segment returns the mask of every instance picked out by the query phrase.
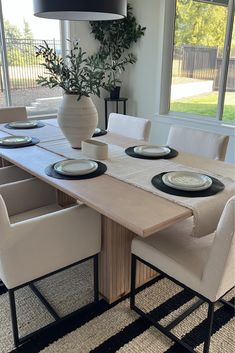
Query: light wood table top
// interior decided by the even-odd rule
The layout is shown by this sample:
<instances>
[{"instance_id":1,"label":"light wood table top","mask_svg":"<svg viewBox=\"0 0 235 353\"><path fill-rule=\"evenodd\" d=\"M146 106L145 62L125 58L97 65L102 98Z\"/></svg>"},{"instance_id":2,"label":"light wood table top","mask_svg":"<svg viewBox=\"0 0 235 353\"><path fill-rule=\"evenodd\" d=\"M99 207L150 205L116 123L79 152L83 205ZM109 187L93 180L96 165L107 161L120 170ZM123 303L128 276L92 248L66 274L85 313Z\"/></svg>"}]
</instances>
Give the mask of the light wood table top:
<instances>
[{"instance_id":1,"label":"light wood table top","mask_svg":"<svg viewBox=\"0 0 235 353\"><path fill-rule=\"evenodd\" d=\"M1 153L4 158L69 195L84 202L86 204L91 207L137 234L141 236L147 236L174 223L191 215L191 211L150 193L108 176L104 175L97 178L84 180L64 180L52 178L45 174L45 169L48 165L63 159L64 158L35 146L12 149L1 149Z\"/></svg>"},{"instance_id":2,"label":"light wood table top","mask_svg":"<svg viewBox=\"0 0 235 353\"><path fill-rule=\"evenodd\" d=\"M187 218L192 215L192 211L186 208L146 191L106 175L101 176L93 179L81 180L64 180L52 178L45 174L45 169L48 165L63 159L64 158L52 152L45 150L42 143L39 147L38 145L29 147L12 149L0 149L0 152L4 158L69 195L82 201L89 206L95 209L104 215L142 237L146 237L179 221ZM199 157L195 160L198 161L198 167L204 166L210 169L223 171L223 175L231 175L234 170L232 165L205 159ZM108 134L99 139L105 141L114 143L125 146L132 145L135 140L131 140ZM190 165L190 155L184 154L180 154L176 161L185 163ZM59 129L51 125L50 128ZM52 135L53 140L55 135ZM46 127L39 130L46 129ZM208 161L210 162L208 167Z\"/></svg>"}]
</instances>

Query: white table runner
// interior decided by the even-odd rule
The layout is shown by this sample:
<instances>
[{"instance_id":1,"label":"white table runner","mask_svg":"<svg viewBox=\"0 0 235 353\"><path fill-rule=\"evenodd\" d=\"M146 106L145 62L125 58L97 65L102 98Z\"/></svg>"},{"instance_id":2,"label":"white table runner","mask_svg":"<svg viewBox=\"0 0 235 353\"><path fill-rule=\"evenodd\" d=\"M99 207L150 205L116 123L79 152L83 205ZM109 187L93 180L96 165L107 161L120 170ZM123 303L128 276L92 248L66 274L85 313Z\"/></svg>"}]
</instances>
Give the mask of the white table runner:
<instances>
[{"instance_id":1,"label":"white table runner","mask_svg":"<svg viewBox=\"0 0 235 353\"><path fill-rule=\"evenodd\" d=\"M106 174L110 176L131 184L181 205L185 207L189 208L193 211L194 219L194 236L199 237L210 233L214 231L217 225L225 203L231 196L235 194L235 183L232 179L211 173L208 174L215 177L225 184L225 190L215 195L208 197L202 197L194 198L171 195L160 191L151 184L151 180L153 176L162 172L186 170L200 172L207 174L207 171L193 168L185 165L175 163L172 159L161 159L155 160L137 159L126 155L124 148L109 144L109 159L104 161L108 168ZM70 147L66 141L61 140L42 144L40 146L67 158L85 158L80 150L75 150Z\"/></svg>"}]
</instances>

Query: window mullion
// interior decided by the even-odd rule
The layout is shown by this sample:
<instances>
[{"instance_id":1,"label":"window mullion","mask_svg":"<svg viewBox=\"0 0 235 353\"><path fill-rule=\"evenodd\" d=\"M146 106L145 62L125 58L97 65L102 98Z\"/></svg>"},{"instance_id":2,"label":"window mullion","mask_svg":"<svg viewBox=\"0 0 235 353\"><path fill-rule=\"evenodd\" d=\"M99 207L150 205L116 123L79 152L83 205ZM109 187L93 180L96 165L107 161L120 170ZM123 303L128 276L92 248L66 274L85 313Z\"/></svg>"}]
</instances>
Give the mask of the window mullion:
<instances>
[{"instance_id":1,"label":"window mullion","mask_svg":"<svg viewBox=\"0 0 235 353\"><path fill-rule=\"evenodd\" d=\"M161 54L162 58L161 69L159 74L160 76L160 88L159 101L158 114L165 114L169 113L170 105L172 71L172 67L174 46L174 30L175 26L176 6L176 0L166 0L164 4L164 19L163 30Z\"/></svg>"},{"instance_id":2,"label":"window mullion","mask_svg":"<svg viewBox=\"0 0 235 353\"><path fill-rule=\"evenodd\" d=\"M1 44L2 48L1 49L1 53L3 68L3 75L5 91L4 92L7 106L11 106L12 104L11 94L10 87L10 81L8 65L7 52L5 37L4 24L3 18L2 5L1 0L0 1L0 28Z\"/></svg>"},{"instance_id":3,"label":"window mullion","mask_svg":"<svg viewBox=\"0 0 235 353\"><path fill-rule=\"evenodd\" d=\"M223 120L222 119L224 108L224 103L226 91L227 79L229 64L230 53L232 36L234 17L235 4L235 0L229 0L228 7L228 16L226 30L225 40L224 47L222 64L221 69L221 75L219 83L219 94L218 101L216 118L219 120Z\"/></svg>"}]
</instances>

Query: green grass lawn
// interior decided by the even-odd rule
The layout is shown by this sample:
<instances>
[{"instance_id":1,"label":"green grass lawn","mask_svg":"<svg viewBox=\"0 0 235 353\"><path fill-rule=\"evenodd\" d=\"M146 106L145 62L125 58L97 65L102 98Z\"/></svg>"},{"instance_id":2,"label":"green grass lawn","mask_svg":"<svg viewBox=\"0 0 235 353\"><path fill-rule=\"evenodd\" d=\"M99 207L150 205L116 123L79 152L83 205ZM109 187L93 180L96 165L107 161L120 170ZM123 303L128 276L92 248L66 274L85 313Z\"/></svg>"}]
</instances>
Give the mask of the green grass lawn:
<instances>
[{"instance_id":1,"label":"green grass lawn","mask_svg":"<svg viewBox=\"0 0 235 353\"><path fill-rule=\"evenodd\" d=\"M212 93L201 95L200 96L184 98L171 103L171 111L190 113L196 115L202 115L206 116L215 117L216 113L217 104L218 96L218 92L212 92ZM235 92L226 92L223 120L230 121L235 121Z\"/></svg>"}]
</instances>

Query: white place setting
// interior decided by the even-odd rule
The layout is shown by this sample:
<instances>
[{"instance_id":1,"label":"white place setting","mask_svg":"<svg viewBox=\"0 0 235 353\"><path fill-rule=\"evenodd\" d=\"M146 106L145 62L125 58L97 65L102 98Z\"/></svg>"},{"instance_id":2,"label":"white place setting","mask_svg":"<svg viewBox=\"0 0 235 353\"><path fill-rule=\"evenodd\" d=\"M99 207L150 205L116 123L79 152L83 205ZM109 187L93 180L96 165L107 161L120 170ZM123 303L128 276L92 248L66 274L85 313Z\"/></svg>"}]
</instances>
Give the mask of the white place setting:
<instances>
[{"instance_id":1,"label":"white place setting","mask_svg":"<svg viewBox=\"0 0 235 353\"><path fill-rule=\"evenodd\" d=\"M93 172L97 170L98 166L97 162L85 159L78 159L76 160L71 160L61 161L57 163L54 165L54 169L57 173L68 176L76 176L85 175Z\"/></svg>"},{"instance_id":2,"label":"white place setting","mask_svg":"<svg viewBox=\"0 0 235 353\"><path fill-rule=\"evenodd\" d=\"M9 136L0 139L0 145L3 146L19 146L28 144L32 142L32 138L28 136Z\"/></svg>"},{"instance_id":3,"label":"white place setting","mask_svg":"<svg viewBox=\"0 0 235 353\"><path fill-rule=\"evenodd\" d=\"M16 121L8 123L6 126L13 129L28 129L35 128L41 126L42 123L40 121L34 120L25 120L23 121ZM44 124L43 125L44 127Z\"/></svg>"},{"instance_id":4,"label":"white place setting","mask_svg":"<svg viewBox=\"0 0 235 353\"><path fill-rule=\"evenodd\" d=\"M140 146L134 147L134 152L142 156L157 157L165 156L169 154L171 151L171 149L169 147L156 145L144 145Z\"/></svg>"},{"instance_id":5,"label":"white place setting","mask_svg":"<svg viewBox=\"0 0 235 353\"><path fill-rule=\"evenodd\" d=\"M194 172L184 171L178 171L176 172L170 172L163 175L162 180L164 184L172 188L174 188L179 190L192 191L199 191L208 189L212 184L212 180L209 176L202 174Z\"/></svg>"},{"instance_id":6,"label":"white place setting","mask_svg":"<svg viewBox=\"0 0 235 353\"><path fill-rule=\"evenodd\" d=\"M152 144L143 144L145 145L132 146L128 147L125 151L128 155L134 158L145 159L153 159L151 160L158 159L162 159L160 158L166 159L170 159L175 157L178 155L178 151L168 146Z\"/></svg>"}]
</instances>

